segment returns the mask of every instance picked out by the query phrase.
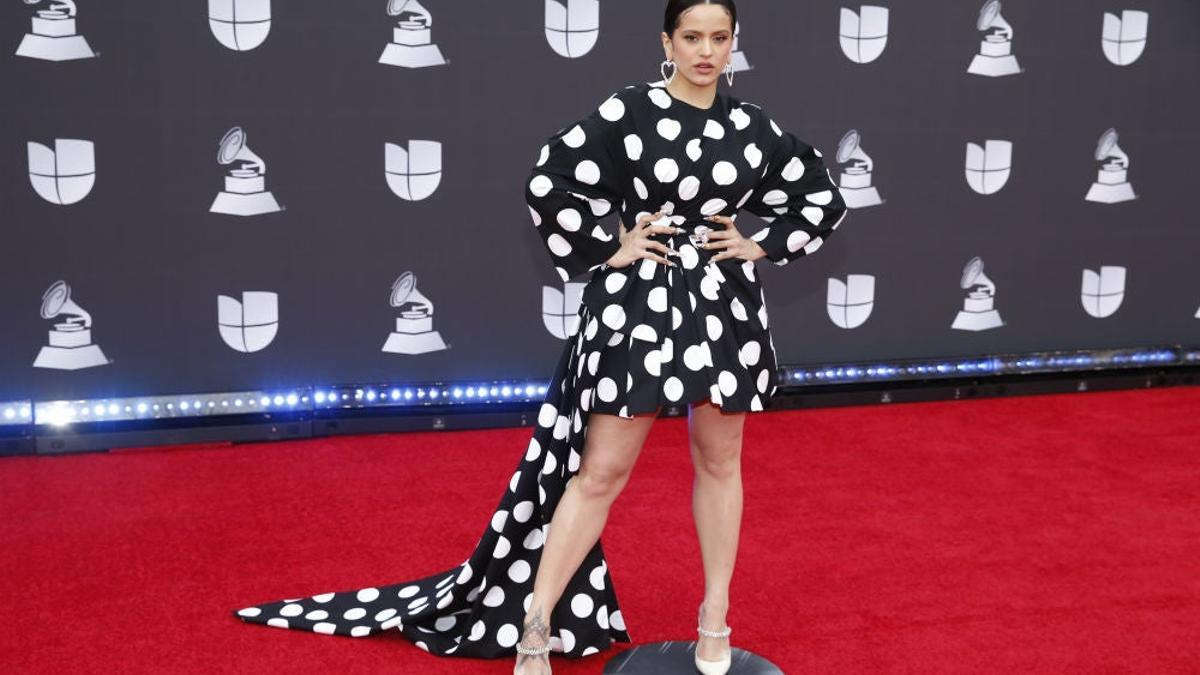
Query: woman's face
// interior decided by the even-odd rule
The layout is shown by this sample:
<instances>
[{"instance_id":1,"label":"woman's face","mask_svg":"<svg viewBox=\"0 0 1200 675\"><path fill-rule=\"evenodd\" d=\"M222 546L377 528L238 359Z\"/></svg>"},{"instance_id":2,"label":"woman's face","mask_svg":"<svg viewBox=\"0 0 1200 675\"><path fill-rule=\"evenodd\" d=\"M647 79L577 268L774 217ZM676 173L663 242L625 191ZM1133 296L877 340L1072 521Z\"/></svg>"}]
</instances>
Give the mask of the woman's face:
<instances>
[{"instance_id":1,"label":"woman's face","mask_svg":"<svg viewBox=\"0 0 1200 675\"><path fill-rule=\"evenodd\" d=\"M723 6L712 4L703 4L694 6L683 12L672 37L663 31L661 35L666 57L675 61L678 73L697 87L713 86L730 60L733 40L733 28L731 18Z\"/></svg>"}]
</instances>

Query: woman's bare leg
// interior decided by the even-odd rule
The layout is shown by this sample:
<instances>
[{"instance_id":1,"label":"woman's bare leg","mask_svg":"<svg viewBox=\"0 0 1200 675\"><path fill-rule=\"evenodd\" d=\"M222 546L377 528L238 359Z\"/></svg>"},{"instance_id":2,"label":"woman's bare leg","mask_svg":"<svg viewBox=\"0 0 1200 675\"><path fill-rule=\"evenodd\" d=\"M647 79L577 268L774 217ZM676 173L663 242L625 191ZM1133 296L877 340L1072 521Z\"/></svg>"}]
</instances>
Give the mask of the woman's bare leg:
<instances>
[{"instance_id":1,"label":"woman's bare leg","mask_svg":"<svg viewBox=\"0 0 1200 675\"><path fill-rule=\"evenodd\" d=\"M740 461L745 413L727 413L707 400L689 406L689 441L695 472L693 491L693 513L702 555L705 583L701 625L708 630L724 629L729 603L729 591L737 550L743 506L743 492ZM697 652L701 659L718 660L731 648L728 638L712 638L698 634Z\"/></svg>"},{"instance_id":2,"label":"woman's bare leg","mask_svg":"<svg viewBox=\"0 0 1200 675\"><path fill-rule=\"evenodd\" d=\"M550 616L567 584L599 537L607 519L610 507L627 482L645 439L657 415L653 413L637 415L631 420L619 416L590 412L579 471L568 481L550 524L536 575L531 603L524 618L521 645L525 647L542 647L548 643L551 629ZM518 675L544 675L550 673L548 657L518 654L514 672Z\"/></svg>"}]
</instances>

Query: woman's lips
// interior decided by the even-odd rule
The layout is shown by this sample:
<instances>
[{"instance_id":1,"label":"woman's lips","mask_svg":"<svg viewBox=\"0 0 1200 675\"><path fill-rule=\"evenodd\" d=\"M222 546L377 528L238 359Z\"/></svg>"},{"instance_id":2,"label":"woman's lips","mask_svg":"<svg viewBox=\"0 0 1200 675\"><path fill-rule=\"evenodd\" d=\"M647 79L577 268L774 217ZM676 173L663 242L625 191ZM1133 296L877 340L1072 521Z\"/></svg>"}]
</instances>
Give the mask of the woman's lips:
<instances>
[{"instance_id":1,"label":"woman's lips","mask_svg":"<svg viewBox=\"0 0 1200 675\"><path fill-rule=\"evenodd\" d=\"M696 66L697 70L705 71L709 71L714 69L713 65L707 64L701 64Z\"/></svg>"}]
</instances>

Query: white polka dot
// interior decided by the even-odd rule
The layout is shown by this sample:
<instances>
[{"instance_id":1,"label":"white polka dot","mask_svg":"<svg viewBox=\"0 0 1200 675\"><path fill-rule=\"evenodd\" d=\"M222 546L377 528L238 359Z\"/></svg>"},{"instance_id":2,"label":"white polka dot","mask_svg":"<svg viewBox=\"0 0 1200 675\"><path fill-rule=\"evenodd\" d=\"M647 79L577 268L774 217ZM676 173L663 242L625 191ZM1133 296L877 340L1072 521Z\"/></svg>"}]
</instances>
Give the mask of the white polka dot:
<instances>
[{"instance_id":1,"label":"white polka dot","mask_svg":"<svg viewBox=\"0 0 1200 675\"><path fill-rule=\"evenodd\" d=\"M769 371L765 368L759 372L757 379L757 388L760 393L765 393L769 380Z\"/></svg>"},{"instance_id":2,"label":"white polka dot","mask_svg":"<svg viewBox=\"0 0 1200 675\"><path fill-rule=\"evenodd\" d=\"M626 319L625 312L621 305L613 304L606 307L602 313L602 320L605 325L614 330L618 330L623 327Z\"/></svg>"},{"instance_id":3,"label":"white polka dot","mask_svg":"<svg viewBox=\"0 0 1200 675\"><path fill-rule=\"evenodd\" d=\"M540 150L539 157L536 163L536 166L543 166L548 159L549 155L549 144L544 144Z\"/></svg>"},{"instance_id":4,"label":"white polka dot","mask_svg":"<svg viewBox=\"0 0 1200 675\"><path fill-rule=\"evenodd\" d=\"M286 617L294 617L300 615L303 611L302 605L297 604L288 604L279 609L279 615Z\"/></svg>"},{"instance_id":5,"label":"white polka dot","mask_svg":"<svg viewBox=\"0 0 1200 675\"><path fill-rule=\"evenodd\" d=\"M737 130L743 130L750 124L751 120L748 114L739 107L732 110L729 115L729 119L734 125Z\"/></svg>"},{"instance_id":6,"label":"white polka dot","mask_svg":"<svg viewBox=\"0 0 1200 675\"><path fill-rule=\"evenodd\" d=\"M642 140L635 134L629 134L624 139L624 144L628 158L633 161L637 161L641 158L644 148Z\"/></svg>"},{"instance_id":7,"label":"white polka dot","mask_svg":"<svg viewBox=\"0 0 1200 675\"><path fill-rule=\"evenodd\" d=\"M667 288L659 286L652 289L647 295L647 305L652 311L659 312L664 312L667 308Z\"/></svg>"},{"instance_id":8,"label":"white polka dot","mask_svg":"<svg viewBox=\"0 0 1200 675\"><path fill-rule=\"evenodd\" d=\"M757 364L761 354L761 345L756 341L752 340L743 345L740 350L741 357L747 366L752 366Z\"/></svg>"},{"instance_id":9,"label":"white polka dot","mask_svg":"<svg viewBox=\"0 0 1200 675\"><path fill-rule=\"evenodd\" d=\"M593 611L594 603L591 597L584 593L578 593L571 598L570 606L573 614L579 618L587 618Z\"/></svg>"},{"instance_id":10,"label":"white polka dot","mask_svg":"<svg viewBox=\"0 0 1200 675\"><path fill-rule=\"evenodd\" d=\"M595 567L589 572L589 583L597 590L605 590L605 585L604 578L606 571L606 567L602 564Z\"/></svg>"},{"instance_id":11,"label":"white polka dot","mask_svg":"<svg viewBox=\"0 0 1200 675\"><path fill-rule=\"evenodd\" d=\"M625 114L625 106L623 102L614 95L604 102L598 109L601 116L606 120L610 122L618 121Z\"/></svg>"},{"instance_id":12,"label":"white polka dot","mask_svg":"<svg viewBox=\"0 0 1200 675\"><path fill-rule=\"evenodd\" d=\"M782 171L782 177L789 182L793 182L801 178L805 171L805 166L800 158L793 156L789 162Z\"/></svg>"},{"instance_id":13,"label":"white polka dot","mask_svg":"<svg viewBox=\"0 0 1200 675\"><path fill-rule=\"evenodd\" d=\"M577 124L567 133L562 138L563 142L568 146L572 148L578 148L582 146L586 140L586 135L581 126Z\"/></svg>"},{"instance_id":14,"label":"white polka dot","mask_svg":"<svg viewBox=\"0 0 1200 675\"><path fill-rule=\"evenodd\" d=\"M542 547L545 535L540 528L535 528L530 531L523 541L523 547L528 550L535 550Z\"/></svg>"},{"instance_id":15,"label":"white polka dot","mask_svg":"<svg viewBox=\"0 0 1200 675\"><path fill-rule=\"evenodd\" d=\"M714 276L706 275L701 279L700 288L702 295L709 300L714 301L718 300L719 282Z\"/></svg>"},{"instance_id":16,"label":"white polka dot","mask_svg":"<svg viewBox=\"0 0 1200 675\"><path fill-rule=\"evenodd\" d=\"M774 189L766 193L763 197L763 203L772 206L777 206L786 203L788 197L787 193L782 190Z\"/></svg>"},{"instance_id":17,"label":"white polka dot","mask_svg":"<svg viewBox=\"0 0 1200 675\"><path fill-rule=\"evenodd\" d=\"M703 134L704 136L718 140L722 139L725 134L725 130L723 126L715 120L708 119Z\"/></svg>"},{"instance_id":18,"label":"white polka dot","mask_svg":"<svg viewBox=\"0 0 1200 675\"><path fill-rule=\"evenodd\" d=\"M685 201L693 199L697 194L701 183L697 177L689 175L680 181L678 193L680 198Z\"/></svg>"},{"instance_id":19,"label":"white polka dot","mask_svg":"<svg viewBox=\"0 0 1200 675\"><path fill-rule=\"evenodd\" d=\"M331 635L335 633L336 625L332 623L323 622L315 624L312 628L314 632Z\"/></svg>"},{"instance_id":20,"label":"white polka dot","mask_svg":"<svg viewBox=\"0 0 1200 675\"><path fill-rule=\"evenodd\" d=\"M657 378L661 373L660 351L656 350L651 350L645 355L643 363L644 367L649 374Z\"/></svg>"},{"instance_id":21,"label":"white polka dot","mask_svg":"<svg viewBox=\"0 0 1200 675\"><path fill-rule=\"evenodd\" d=\"M287 629L289 626L287 619L281 618L272 618L267 621L267 625L274 627Z\"/></svg>"},{"instance_id":22,"label":"white polka dot","mask_svg":"<svg viewBox=\"0 0 1200 675\"><path fill-rule=\"evenodd\" d=\"M737 171L734 165L727 161L719 161L713 166L712 173L713 180L719 185L729 185L736 181L737 175Z\"/></svg>"},{"instance_id":23,"label":"white polka dot","mask_svg":"<svg viewBox=\"0 0 1200 675\"><path fill-rule=\"evenodd\" d=\"M544 197L550 192L553 187L553 183L550 178L543 174L539 174L531 179L529 186L531 192L539 198Z\"/></svg>"},{"instance_id":24,"label":"white polka dot","mask_svg":"<svg viewBox=\"0 0 1200 675\"><path fill-rule=\"evenodd\" d=\"M718 341L723 333L723 324L719 318L713 315L708 315L706 318L706 328L709 339L713 341Z\"/></svg>"},{"instance_id":25,"label":"white polka dot","mask_svg":"<svg viewBox=\"0 0 1200 675\"><path fill-rule=\"evenodd\" d=\"M512 512L514 520L524 523L528 521L532 514L533 510L533 506L532 502L528 500L524 500L515 505ZM547 457L551 457L554 455L547 455Z\"/></svg>"},{"instance_id":26,"label":"white polka dot","mask_svg":"<svg viewBox=\"0 0 1200 675\"><path fill-rule=\"evenodd\" d=\"M607 605L602 605L597 612L597 621L600 628L606 630L609 628L607 609Z\"/></svg>"},{"instance_id":27,"label":"white polka dot","mask_svg":"<svg viewBox=\"0 0 1200 675\"><path fill-rule=\"evenodd\" d=\"M468 639L472 641L477 641L483 637L486 631L486 626L482 620L477 620L472 626Z\"/></svg>"},{"instance_id":28,"label":"white polka dot","mask_svg":"<svg viewBox=\"0 0 1200 675\"><path fill-rule=\"evenodd\" d=\"M420 591L419 586L415 585L408 585L402 589L398 592L397 596L402 599L406 598L411 597Z\"/></svg>"},{"instance_id":29,"label":"white polka dot","mask_svg":"<svg viewBox=\"0 0 1200 675\"><path fill-rule=\"evenodd\" d=\"M668 399L675 401L679 400L683 393L683 383L677 376L672 376L664 382L663 390Z\"/></svg>"},{"instance_id":30,"label":"white polka dot","mask_svg":"<svg viewBox=\"0 0 1200 675\"><path fill-rule=\"evenodd\" d=\"M820 237L816 237L808 244L804 246L804 250L806 254L811 254L817 250L822 245L824 240Z\"/></svg>"},{"instance_id":31,"label":"white polka dot","mask_svg":"<svg viewBox=\"0 0 1200 675\"><path fill-rule=\"evenodd\" d=\"M741 321L748 321L748 315L745 307L739 299L735 298L730 303L730 310L732 315L737 319Z\"/></svg>"},{"instance_id":32,"label":"white polka dot","mask_svg":"<svg viewBox=\"0 0 1200 675\"><path fill-rule=\"evenodd\" d=\"M744 155L749 165L753 168L757 168L760 164L763 157L763 153L757 146L755 143L751 143L744 149Z\"/></svg>"},{"instance_id":33,"label":"white polka dot","mask_svg":"<svg viewBox=\"0 0 1200 675\"><path fill-rule=\"evenodd\" d=\"M603 377L597 384L596 390L598 395L602 401L611 402L615 400L618 394L618 389L615 381L609 377Z\"/></svg>"},{"instance_id":34,"label":"white polka dot","mask_svg":"<svg viewBox=\"0 0 1200 675\"><path fill-rule=\"evenodd\" d=\"M600 179L600 171L598 166L593 160L583 160L575 167L575 176L578 181L591 185L596 185Z\"/></svg>"},{"instance_id":35,"label":"white polka dot","mask_svg":"<svg viewBox=\"0 0 1200 675\"><path fill-rule=\"evenodd\" d=\"M773 119L770 119L769 122L772 129L774 133L778 136L782 136L783 132L780 128L774 121ZM818 151L818 157L820 154Z\"/></svg>"},{"instance_id":36,"label":"white polka dot","mask_svg":"<svg viewBox=\"0 0 1200 675\"><path fill-rule=\"evenodd\" d=\"M572 250L570 243L558 233L552 233L547 239L547 245L549 249L555 256L562 257L568 256Z\"/></svg>"},{"instance_id":37,"label":"white polka dot","mask_svg":"<svg viewBox=\"0 0 1200 675\"><path fill-rule=\"evenodd\" d=\"M824 212L820 207L812 206L801 208L801 215L807 219L814 225L819 225L822 221L824 217Z\"/></svg>"},{"instance_id":38,"label":"white polka dot","mask_svg":"<svg viewBox=\"0 0 1200 675\"><path fill-rule=\"evenodd\" d=\"M502 532L503 528L507 521L508 511L504 510L499 510L492 515L491 526L497 533ZM406 597L402 595L401 597Z\"/></svg>"},{"instance_id":39,"label":"white polka dot","mask_svg":"<svg viewBox=\"0 0 1200 675\"><path fill-rule=\"evenodd\" d=\"M540 227L542 222L542 218L538 211L531 206L528 206L528 209L535 227Z\"/></svg>"},{"instance_id":40,"label":"white polka dot","mask_svg":"<svg viewBox=\"0 0 1200 675\"><path fill-rule=\"evenodd\" d=\"M732 396L736 392L737 386L737 378L733 373L727 370L722 370L718 376L718 385L723 396L728 397Z\"/></svg>"},{"instance_id":41,"label":"white polka dot","mask_svg":"<svg viewBox=\"0 0 1200 675\"><path fill-rule=\"evenodd\" d=\"M631 337L650 342L657 342L658 340L657 333L654 328L646 324L640 324L635 327L631 333Z\"/></svg>"},{"instance_id":42,"label":"white polka dot","mask_svg":"<svg viewBox=\"0 0 1200 675\"><path fill-rule=\"evenodd\" d=\"M793 230L788 236L786 243L788 251L793 253L801 249L810 240L810 236L805 232L801 230Z\"/></svg>"},{"instance_id":43,"label":"white polka dot","mask_svg":"<svg viewBox=\"0 0 1200 675\"><path fill-rule=\"evenodd\" d=\"M683 351L683 360L685 365L692 371L700 371L705 365L704 353L703 348L699 345L692 345Z\"/></svg>"},{"instance_id":44,"label":"white polka dot","mask_svg":"<svg viewBox=\"0 0 1200 675\"><path fill-rule=\"evenodd\" d=\"M672 141L677 138L682 129L681 124L676 120L669 118L664 118L659 120L656 126L657 133L668 141Z\"/></svg>"},{"instance_id":45,"label":"white polka dot","mask_svg":"<svg viewBox=\"0 0 1200 675\"><path fill-rule=\"evenodd\" d=\"M609 616L609 621L612 628L623 631L626 630L626 626L624 622L622 614L620 610L615 610Z\"/></svg>"},{"instance_id":46,"label":"white polka dot","mask_svg":"<svg viewBox=\"0 0 1200 675\"><path fill-rule=\"evenodd\" d=\"M366 615L366 609L359 607L355 607L344 612L343 616L346 620L355 621L362 618Z\"/></svg>"},{"instance_id":47,"label":"white polka dot","mask_svg":"<svg viewBox=\"0 0 1200 675\"><path fill-rule=\"evenodd\" d=\"M510 565L507 571L508 577L519 584L529 579L531 572L530 564L524 560L517 560Z\"/></svg>"},{"instance_id":48,"label":"white polka dot","mask_svg":"<svg viewBox=\"0 0 1200 675\"><path fill-rule=\"evenodd\" d=\"M699 160L702 157L701 142L700 138L689 140L685 147L685 151L688 157L694 162Z\"/></svg>"},{"instance_id":49,"label":"white polka dot","mask_svg":"<svg viewBox=\"0 0 1200 675\"><path fill-rule=\"evenodd\" d=\"M665 109L669 108L672 102L672 97L660 88L652 87L647 92L652 102L660 108Z\"/></svg>"},{"instance_id":50,"label":"white polka dot","mask_svg":"<svg viewBox=\"0 0 1200 675\"><path fill-rule=\"evenodd\" d=\"M614 294L623 288L628 278L623 272L613 272L604 279L605 286L607 293Z\"/></svg>"},{"instance_id":51,"label":"white polka dot","mask_svg":"<svg viewBox=\"0 0 1200 675\"><path fill-rule=\"evenodd\" d=\"M318 603L325 603L333 599L336 593L326 593L312 596L313 600Z\"/></svg>"},{"instance_id":52,"label":"white polka dot","mask_svg":"<svg viewBox=\"0 0 1200 675\"><path fill-rule=\"evenodd\" d=\"M725 200L718 198L714 198L707 201L702 205L701 210L702 215L714 215L726 208L727 204Z\"/></svg>"},{"instance_id":53,"label":"white polka dot","mask_svg":"<svg viewBox=\"0 0 1200 675\"><path fill-rule=\"evenodd\" d=\"M570 653L574 648L576 643L576 639L572 631L565 629L561 629L560 632L561 640L564 653Z\"/></svg>"},{"instance_id":54,"label":"white polka dot","mask_svg":"<svg viewBox=\"0 0 1200 675\"><path fill-rule=\"evenodd\" d=\"M678 262L682 265L684 269L692 269L696 267L699 262L699 255L696 248L689 244L684 244L678 249L679 253L679 258Z\"/></svg>"},{"instance_id":55,"label":"white polka dot","mask_svg":"<svg viewBox=\"0 0 1200 675\"><path fill-rule=\"evenodd\" d=\"M305 617L306 619L314 621L321 621L327 619L329 615L325 610L313 610L306 614Z\"/></svg>"},{"instance_id":56,"label":"white polka dot","mask_svg":"<svg viewBox=\"0 0 1200 675\"><path fill-rule=\"evenodd\" d=\"M362 589L357 592L356 597L359 602L369 603L375 601L381 595L377 588L370 587Z\"/></svg>"},{"instance_id":57,"label":"white polka dot","mask_svg":"<svg viewBox=\"0 0 1200 675\"><path fill-rule=\"evenodd\" d=\"M245 608L238 611L238 615L245 617L255 617L259 616L262 612L261 608L255 607L248 607L250 608Z\"/></svg>"},{"instance_id":58,"label":"white polka dot","mask_svg":"<svg viewBox=\"0 0 1200 675\"><path fill-rule=\"evenodd\" d=\"M492 586L486 593L482 602L485 606L496 607L503 605L505 594L501 586Z\"/></svg>"},{"instance_id":59,"label":"white polka dot","mask_svg":"<svg viewBox=\"0 0 1200 675\"><path fill-rule=\"evenodd\" d=\"M673 360L673 340L669 337L664 339L660 346L659 350L661 357L661 362L665 364Z\"/></svg>"},{"instance_id":60,"label":"white polka dot","mask_svg":"<svg viewBox=\"0 0 1200 675\"><path fill-rule=\"evenodd\" d=\"M589 203L593 214L598 217L603 216L611 210L612 206L608 200L601 198L596 198L586 197ZM603 231L600 227L593 230L593 237L596 231L603 232Z\"/></svg>"},{"instance_id":61,"label":"white polka dot","mask_svg":"<svg viewBox=\"0 0 1200 675\"><path fill-rule=\"evenodd\" d=\"M661 182L667 183L676 179L678 175L678 166L674 159L670 158L662 158L655 163L654 168L654 172L657 179Z\"/></svg>"},{"instance_id":62,"label":"white polka dot","mask_svg":"<svg viewBox=\"0 0 1200 675\"><path fill-rule=\"evenodd\" d=\"M633 179L634 188L639 198L643 200L647 199L648 195L648 190L644 182L640 178L635 176Z\"/></svg>"},{"instance_id":63,"label":"white polka dot","mask_svg":"<svg viewBox=\"0 0 1200 675\"><path fill-rule=\"evenodd\" d=\"M381 611L376 614L374 618L376 622L381 622L386 621L391 618L397 614L397 610L393 608L389 608Z\"/></svg>"},{"instance_id":64,"label":"white polka dot","mask_svg":"<svg viewBox=\"0 0 1200 675\"><path fill-rule=\"evenodd\" d=\"M832 199L832 193L829 189L817 192L806 195L806 199L813 204L824 205L828 205Z\"/></svg>"},{"instance_id":65,"label":"white polka dot","mask_svg":"<svg viewBox=\"0 0 1200 675\"><path fill-rule=\"evenodd\" d=\"M515 645L519 640L519 635L517 627L511 623L505 623L497 631L496 640L499 645L506 648Z\"/></svg>"}]
</instances>

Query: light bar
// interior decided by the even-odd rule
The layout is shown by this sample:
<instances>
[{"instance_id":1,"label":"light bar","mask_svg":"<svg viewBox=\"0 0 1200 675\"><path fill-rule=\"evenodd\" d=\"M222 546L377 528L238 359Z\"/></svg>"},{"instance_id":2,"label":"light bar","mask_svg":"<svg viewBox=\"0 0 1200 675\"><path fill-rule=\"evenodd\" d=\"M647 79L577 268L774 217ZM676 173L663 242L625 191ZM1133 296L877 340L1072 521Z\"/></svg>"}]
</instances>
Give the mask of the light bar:
<instances>
[{"instance_id":1,"label":"light bar","mask_svg":"<svg viewBox=\"0 0 1200 675\"><path fill-rule=\"evenodd\" d=\"M349 385L315 387L313 394L314 408L320 410L355 409L391 407L414 407L487 404L542 401L547 391L547 384L541 381L519 380L465 383L448 383Z\"/></svg>"},{"instance_id":2,"label":"light bar","mask_svg":"<svg viewBox=\"0 0 1200 675\"><path fill-rule=\"evenodd\" d=\"M27 400L20 400L18 401L10 401L0 402L0 427L9 426L26 426L32 424L33 418L33 405L31 401Z\"/></svg>"},{"instance_id":3,"label":"light bar","mask_svg":"<svg viewBox=\"0 0 1200 675\"><path fill-rule=\"evenodd\" d=\"M258 390L212 394L190 394L94 399L39 401L34 404L34 419L39 426L63 427L74 423L119 422L123 421L192 418L226 415L255 414L311 409L311 398L307 388L271 392Z\"/></svg>"}]
</instances>

